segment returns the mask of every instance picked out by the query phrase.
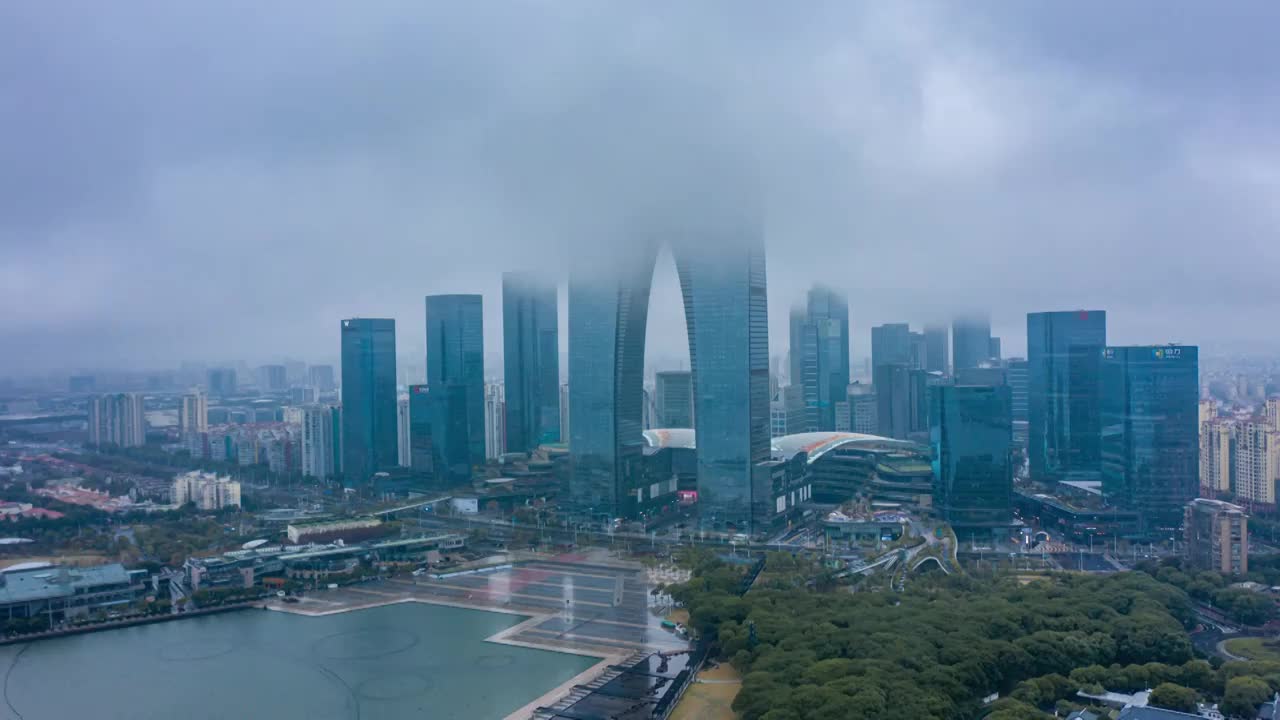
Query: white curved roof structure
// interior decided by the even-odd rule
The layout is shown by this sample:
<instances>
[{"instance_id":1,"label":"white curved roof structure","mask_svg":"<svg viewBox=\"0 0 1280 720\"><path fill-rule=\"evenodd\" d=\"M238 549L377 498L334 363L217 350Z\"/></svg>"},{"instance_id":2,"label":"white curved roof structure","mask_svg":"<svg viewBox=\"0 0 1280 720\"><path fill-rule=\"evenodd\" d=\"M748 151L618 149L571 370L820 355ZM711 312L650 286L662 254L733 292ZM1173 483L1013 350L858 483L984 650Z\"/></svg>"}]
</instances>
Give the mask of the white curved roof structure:
<instances>
[{"instance_id":1,"label":"white curved roof structure","mask_svg":"<svg viewBox=\"0 0 1280 720\"><path fill-rule=\"evenodd\" d=\"M913 442L860 433L823 431L792 434L773 438L771 444L771 454L776 459L788 459L800 452L808 453L808 462L812 463L831 450L848 446L870 450L920 449L920 445ZM646 430L643 434L646 442L650 448L696 449L696 435L694 429L684 428Z\"/></svg>"},{"instance_id":2,"label":"white curved roof structure","mask_svg":"<svg viewBox=\"0 0 1280 720\"><path fill-rule=\"evenodd\" d=\"M823 431L792 434L773 438L771 446L771 450L775 459L788 459L801 452L808 453L808 463L812 463L831 450L848 446L870 450L919 449L919 445L910 441L887 438L880 436L858 433Z\"/></svg>"},{"instance_id":3,"label":"white curved roof structure","mask_svg":"<svg viewBox=\"0 0 1280 720\"><path fill-rule=\"evenodd\" d=\"M650 448L696 449L695 431L690 428L671 428L669 429L652 429L644 431L643 435Z\"/></svg>"}]
</instances>

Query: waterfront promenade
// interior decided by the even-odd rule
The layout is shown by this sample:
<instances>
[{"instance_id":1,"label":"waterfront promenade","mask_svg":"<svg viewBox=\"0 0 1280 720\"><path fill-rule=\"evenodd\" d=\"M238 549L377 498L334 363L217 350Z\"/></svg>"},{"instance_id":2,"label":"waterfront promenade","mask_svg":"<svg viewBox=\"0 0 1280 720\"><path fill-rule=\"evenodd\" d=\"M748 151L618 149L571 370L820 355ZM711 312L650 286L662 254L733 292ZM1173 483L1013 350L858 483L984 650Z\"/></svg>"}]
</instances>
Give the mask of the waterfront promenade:
<instances>
[{"instance_id":1,"label":"waterfront promenade","mask_svg":"<svg viewBox=\"0 0 1280 720\"><path fill-rule=\"evenodd\" d=\"M660 626L661 619L648 610L649 581L642 566L603 558L573 555L536 557L477 572L388 579L310 593L297 603L269 602L269 609L304 615L321 616L392 604L417 602L523 615L529 618L487 639L491 642L599 657L597 664L509 715L508 719L529 718L535 708L551 704L577 686L584 684L634 654L685 649L689 643Z\"/></svg>"}]
</instances>

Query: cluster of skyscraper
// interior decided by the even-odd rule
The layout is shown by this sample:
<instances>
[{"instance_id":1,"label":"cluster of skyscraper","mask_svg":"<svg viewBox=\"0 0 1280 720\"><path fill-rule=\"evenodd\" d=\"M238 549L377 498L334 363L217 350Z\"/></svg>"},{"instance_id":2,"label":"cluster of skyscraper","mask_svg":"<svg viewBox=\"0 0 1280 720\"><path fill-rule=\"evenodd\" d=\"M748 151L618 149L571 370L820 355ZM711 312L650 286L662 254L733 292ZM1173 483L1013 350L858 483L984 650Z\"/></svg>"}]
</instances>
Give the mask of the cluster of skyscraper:
<instances>
[{"instance_id":1,"label":"cluster of skyscraper","mask_svg":"<svg viewBox=\"0 0 1280 720\"><path fill-rule=\"evenodd\" d=\"M569 278L569 382L567 398L559 377L556 286L516 273L503 277L504 389L485 389L482 296L438 295L426 297L426 383L411 385L397 412L395 321L352 318L342 321L342 407L308 409L302 432L340 446L340 452L307 452L302 464L317 473L340 470L354 482L403 465L450 485L470 479L474 468L502 450L527 453L545 444L568 441L572 472L562 506L581 517L638 517L672 490L644 472L645 427L695 428L698 510L705 526L749 531L773 515L781 477L770 453L770 435L849 430L932 444L935 472L935 504L948 522L967 527L1009 527L1013 474L1024 449L1032 480L1098 482L1110 502L1139 512L1145 532L1177 527L1185 503L1196 495L1199 471L1197 348L1190 346L1107 347L1104 311L1031 313L1027 317L1028 359L1004 360L985 315L963 315L949 328L931 325L916 333L906 324L885 324L871 329L871 384L851 383L849 306L840 292L816 286L790 317L790 386L772 389L769 371L766 272L760 243L686 244L674 247L690 346L690 370L658 373L652 398L643 387L645 335L656 246L640 246L625 264Z\"/></svg>"},{"instance_id":2,"label":"cluster of skyscraper","mask_svg":"<svg viewBox=\"0 0 1280 720\"><path fill-rule=\"evenodd\" d=\"M486 437L495 434L486 428L486 390L484 374L483 309L482 295L428 295L425 300L426 352L426 383L409 385L407 399L397 400L395 320L356 318L341 320L341 408L310 408L304 423L304 453L308 433L332 443L334 423L325 420L337 416L341 451L336 460L321 452L306 453L317 470L341 471L349 481L360 482L403 466L446 485L470 480L473 468L486 462ZM503 280L503 308L506 385L501 401L505 417L501 420L506 449L526 453L541 444L558 442L560 429L556 287L525 276L507 273Z\"/></svg>"}]
</instances>

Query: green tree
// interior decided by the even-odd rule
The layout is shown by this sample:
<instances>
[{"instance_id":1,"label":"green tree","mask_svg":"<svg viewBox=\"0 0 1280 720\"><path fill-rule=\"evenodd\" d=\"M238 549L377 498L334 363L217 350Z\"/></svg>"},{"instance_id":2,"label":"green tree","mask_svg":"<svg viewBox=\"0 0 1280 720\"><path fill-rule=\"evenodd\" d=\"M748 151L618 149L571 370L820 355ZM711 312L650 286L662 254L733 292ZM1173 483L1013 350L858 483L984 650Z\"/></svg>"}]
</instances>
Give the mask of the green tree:
<instances>
[{"instance_id":1,"label":"green tree","mask_svg":"<svg viewBox=\"0 0 1280 720\"><path fill-rule=\"evenodd\" d=\"M1198 697L1195 691L1180 685L1166 682L1158 685L1153 689L1149 698L1149 703L1154 706L1186 713L1194 713L1197 708Z\"/></svg>"},{"instance_id":2,"label":"green tree","mask_svg":"<svg viewBox=\"0 0 1280 720\"><path fill-rule=\"evenodd\" d=\"M1226 716L1254 717L1258 706L1272 697L1271 687L1267 682L1257 676L1243 676L1233 678L1227 681L1220 709Z\"/></svg>"}]
</instances>

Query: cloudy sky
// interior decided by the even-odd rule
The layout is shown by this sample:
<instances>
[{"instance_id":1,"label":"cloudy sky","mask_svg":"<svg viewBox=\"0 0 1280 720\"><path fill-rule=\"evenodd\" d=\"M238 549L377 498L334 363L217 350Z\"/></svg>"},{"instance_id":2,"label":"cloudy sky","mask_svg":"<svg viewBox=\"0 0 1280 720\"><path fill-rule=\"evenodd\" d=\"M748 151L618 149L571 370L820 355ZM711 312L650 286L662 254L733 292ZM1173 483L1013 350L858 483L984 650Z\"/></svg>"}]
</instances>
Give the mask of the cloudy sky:
<instances>
[{"instance_id":1,"label":"cloudy sky","mask_svg":"<svg viewBox=\"0 0 1280 720\"><path fill-rule=\"evenodd\" d=\"M920 323L970 308L988 308L1009 354L1022 352L1027 310L1107 308L1112 343L1199 342L1207 351L1276 351L1280 215L1280 6L1270 2L851 3L635 2L552 0L490 3L398 2L66 2L0 2L0 373L100 367L167 367L184 360L333 359L341 316L395 316L403 354L422 347L422 295L440 292L484 292L490 354L500 349L499 274L503 269L532 268L563 274L566 263L633 242L638 228L699 226L736 213L757 216L768 247L773 353L785 353L787 308L815 281L849 293L856 355L866 355L869 326L893 320ZM670 259L658 267L651 317L651 355L679 358L684 331Z\"/></svg>"}]
</instances>

